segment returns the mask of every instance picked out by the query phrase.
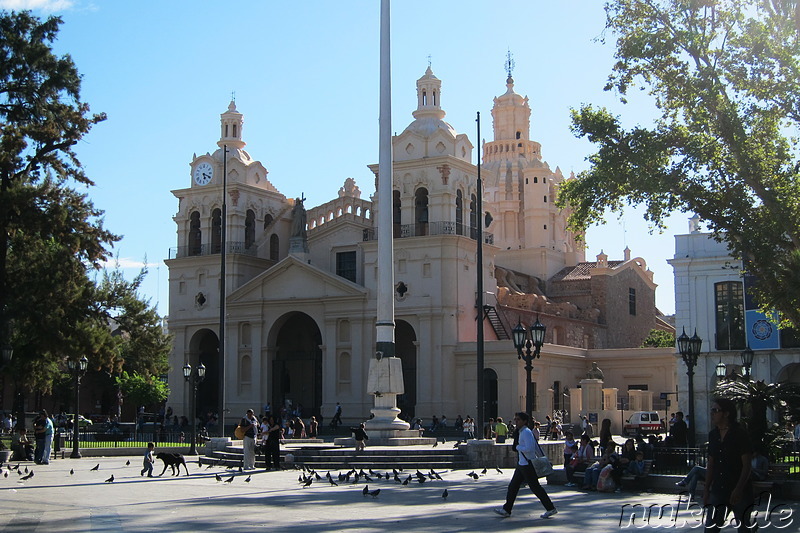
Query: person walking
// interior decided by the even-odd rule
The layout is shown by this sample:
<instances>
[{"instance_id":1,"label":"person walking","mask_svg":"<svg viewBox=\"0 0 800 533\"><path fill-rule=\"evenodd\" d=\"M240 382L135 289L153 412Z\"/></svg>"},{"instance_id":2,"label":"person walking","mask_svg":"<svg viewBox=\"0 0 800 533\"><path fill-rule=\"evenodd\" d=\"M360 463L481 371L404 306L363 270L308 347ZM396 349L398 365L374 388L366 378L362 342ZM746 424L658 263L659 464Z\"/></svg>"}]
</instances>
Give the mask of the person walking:
<instances>
[{"instance_id":1,"label":"person walking","mask_svg":"<svg viewBox=\"0 0 800 533\"><path fill-rule=\"evenodd\" d=\"M369 438L365 430L365 424L361 423L358 427L352 427L350 428L354 435L355 443L355 452L363 451L365 447L365 443L364 441L369 439Z\"/></svg>"},{"instance_id":2,"label":"person walking","mask_svg":"<svg viewBox=\"0 0 800 533\"><path fill-rule=\"evenodd\" d=\"M518 462L511 480L508 486L505 504L493 511L502 517L507 517L511 516L512 509L522 483L526 482L545 508L545 511L540 518L549 518L557 513L557 510L544 489L539 483L537 475L531 460L536 456L537 449L541 451L528 425L531 419L527 413L519 412L514 417L515 428L513 449L518 452Z\"/></svg>"},{"instance_id":3,"label":"person walking","mask_svg":"<svg viewBox=\"0 0 800 533\"><path fill-rule=\"evenodd\" d=\"M241 420L239 425L245 429L245 434L243 440L243 470L251 470L255 468L255 439L258 426L258 422L252 409L248 409L245 416Z\"/></svg>"},{"instance_id":4,"label":"person walking","mask_svg":"<svg viewBox=\"0 0 800 533\"><path fill-rule=\"evenodd\" d=\"M147 473L147 477L153 477L153 470L155 458L154 453L155 446L154 442L148 442L147 447L143 459L143 467L140 472L140 476L144 476L145 473Z\"/></svg>"},{"instance_id":5,"label":"person walking","mask_svg":"<svg viewBox=\"0 0 800 533\"><path fill-rule=\"evenodd\" d=\"M753 448L748 432L737 423L735 403L730 399L714 398L711 409L711 421L714 427L709 434L708 457L703 497L706 508L706 533L717 533L725 523L728 515L732 512L739 526L737 530L741 533L754 531L755 521L752 517L753 503L753 493L750 473Z\"/></svg>"}]
</instances>

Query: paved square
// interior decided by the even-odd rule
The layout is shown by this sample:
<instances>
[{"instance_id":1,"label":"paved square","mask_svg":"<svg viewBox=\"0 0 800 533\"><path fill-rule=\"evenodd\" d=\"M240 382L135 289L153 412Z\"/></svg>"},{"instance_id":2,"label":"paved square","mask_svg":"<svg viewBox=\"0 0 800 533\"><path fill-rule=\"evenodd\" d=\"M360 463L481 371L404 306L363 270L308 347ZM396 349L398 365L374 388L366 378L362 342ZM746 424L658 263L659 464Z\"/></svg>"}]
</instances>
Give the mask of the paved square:
<instances>
[{"instance_id":1,"label":"paved square","mask_svg":"<svg viewBox=\"0 0 800 533\"><path fill-rule=\"evenodd\" d=\"M443 479L418 483L415 478L405 487L391 479L368 482L369 490L382 489L375 498L361 494L366 483L331 485L324 477L304 489L298 481L301 471L234 473L218 467L198 467L196 460L189 463L189 476L152 478L140 478L141 457L85 458L77 460L58 459L45 466L21 463L34 471L34 477L24 482L4 465L0 481L0 530L7 532L46 533L66 532L239 531L255 528L278 532L319 531L378 532L389 531L424 532L498 531L599 532L622 530L654 531L658 530L701 531L696 517L700 511L687 512L685 499L677 516L673 511L678 495L621 493L617 494L580 493L561 486L545 486L559 511L552 519L539 519L544 507L524 488L510 518L501 518L491 511L502 504L512 471L506 468L501 475L492 469L475 481L463 470L440 472ZM772 502L772 526L765 528L765 512L760 514L761 531L796 531L797 501L778 507L779 502ZM215 480L218 473L224 480L234 477L230 483ZM156 475L162 470L161 461L157 461ZM401 480L415 472L401 472ZM646 523L642 518L649 509L650 518ZM444 489L449 490L446 502L442 497ZM114 483L104 483L113 474ZM98 471L89 470L99 463ZM663 517L657 515L663 505Z\"/></svg>"}]
</instances>

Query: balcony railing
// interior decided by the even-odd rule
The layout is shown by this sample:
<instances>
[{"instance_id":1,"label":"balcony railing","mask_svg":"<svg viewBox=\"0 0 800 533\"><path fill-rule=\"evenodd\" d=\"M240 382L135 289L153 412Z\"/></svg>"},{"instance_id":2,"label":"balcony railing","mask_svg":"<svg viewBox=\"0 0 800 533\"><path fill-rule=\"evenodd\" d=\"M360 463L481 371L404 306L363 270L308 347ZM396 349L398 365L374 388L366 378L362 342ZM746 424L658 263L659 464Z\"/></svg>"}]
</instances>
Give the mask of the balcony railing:
<instances>
[{"instance_id":1,"label":"balcony railing","mask_svg":"<svg viewBox=\"0 0 800 533\"><path fill-rule=\"evenodd\" d=\"M400 225L395 225L393 233L394 238L403 238L434 235L459 235L466 236L477 241L478 229L462 224L458 224L454 222L441 221L436 222ZM363 241L368 241L377 240L377 231L373 228L363 229ZM494 244L494 237L492 233L484 232L483 235L484 243L489 244Z\"/></svg>"},{"instance_id":2,"label":"balcony railing","mask_svg":"<svg viewBox=\"0 0 800 533\"><path fill-rule=\"evenodd\" d=\"M221 254L221 246L218 244L209 244L204 244L171 248L169 251L169 259L183 258L194 256L203 256ZM226 253L231 254L239 254L251 256L256 256L258 247L253 243L248 247L245 246L245 242L228 242L226 245Z\"/></svg>"}]
</instances>

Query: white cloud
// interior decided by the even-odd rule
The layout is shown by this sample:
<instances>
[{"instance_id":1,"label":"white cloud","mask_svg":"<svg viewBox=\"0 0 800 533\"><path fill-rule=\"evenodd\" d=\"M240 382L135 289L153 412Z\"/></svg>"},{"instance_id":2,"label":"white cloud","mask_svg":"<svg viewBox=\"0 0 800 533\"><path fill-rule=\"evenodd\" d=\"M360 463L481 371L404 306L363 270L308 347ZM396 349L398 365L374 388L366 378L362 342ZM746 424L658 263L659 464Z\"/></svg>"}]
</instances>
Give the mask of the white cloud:
<instances>
[{"instance_id":1,"label":"white cloud","mask_svg":"<svg viewBox=\"0 0 800 533\"><path fill-rule=\"evenodd\" d=\"M75 3L73 0L0 0L0 8L10 10L35 10L47 12L54 12L67 10L72 8Z\"/></svg>"},{"instance_id":2,"label":"white cloud","mask_svg":"<svg viewBox=\"0 0 800 533\"><path fill-rule=\"evenodd\" d=\"M131 258L113 258L105 263L104 266L112 269L118 266L122 269L140 269L146 266L149 267L157 267L161 266L161 263L149 263L145 264L143 261L130 259Z\"/></svg>"}]
</instances>

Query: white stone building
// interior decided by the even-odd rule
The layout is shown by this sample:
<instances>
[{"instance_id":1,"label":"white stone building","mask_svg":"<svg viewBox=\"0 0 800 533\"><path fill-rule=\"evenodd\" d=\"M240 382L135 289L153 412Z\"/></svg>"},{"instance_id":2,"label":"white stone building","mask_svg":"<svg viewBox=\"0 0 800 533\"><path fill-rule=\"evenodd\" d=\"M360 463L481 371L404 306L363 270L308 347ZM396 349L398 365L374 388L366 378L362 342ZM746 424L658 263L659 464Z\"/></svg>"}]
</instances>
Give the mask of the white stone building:
<instances>
[{"instance_id":1,"label":"white stone building","mask_svg":"<svg viewBox=\"0 0 800 533\"><path fill-rule=\"evenodd\" d=\"M604 254L587 263L582 248L565 228L565 215L553 203L563 174L543 161L540 144L530 139L530 109L527 98L516 93L510 75L503 95L494 99L494 139L483 146L484 210L477 213L477 173L471 141L444 120L440 81L429 68L417 82L418 106L408 127L394 139L393 213L394 240L396 351L403 363L405 391L397 403L407 416L475 415L477 371L476 366L476 239L483 233L486 355L487 416L509 415L525 406L525 376L509 335L518 320L529 326L538 314L548 327L545 347L534 371L537 416L564 408L564 388L577 386L594 359L623 368L625 358L642 357L649 365L608 377L616 388L636 387L658 392L674 389L674 360L667 350L619 350L602 354L604 348L634 349L652 328L670 329L658 316L654 301L655 284L644 260L625 251L623 260L613 261ZM368 362L375 349L377 246L375 238L376 202L362 197L360 187L349 177L332 201L306 209L306 225L291 215L298 201L284 196L269 182L267 169L244 150L243 117L232 103L222 117L217 151L192 158L190 185L173 193L179 200L176 248L166 262L170 273L169 331L175 335L169 380L172 392L168 402L177 413L189 412L190 388L182 383L181 367L187 362L206 365L208 378L200 385L198 412L224 409L229 424L248 408L302 404L304 415L321 414L328 420L339 401L346 420L367 417L373 399L365 389ZM219 356L223 149L227 145L226 316L224 363Z\"/></svg>"},{"instance_id":2,"label":"white stone building","mask_svg":"<svg viewBox=\"0 0 800 533\"><path fill-rule=\"evenodd\" d=\"M695 423L697 442L704 442L709 430L709 413L712 391L717 382L715 370L719 363L726 365L726 375L743 375L741 352L749 345L755 351L751 371L752 379L772 383L785 380L800 383L800 343L788 332L781 332L779 345L768 350L748 341L747 329L753 330L758 318L746 320L745 295L741 262L731 257L725 244L714 240L709 233L700 231L699 220L696 216L689 223L690 233L676 236L675 257L668 262L673 266L675 278L676 315L675 322L678 335L684 330L691 337L695 331L703 341L701 353L694 371ZM688 414L688 383L687 368L680 355L675 354L678 365L678 405L672 411L682 410Z\"/></svg>"}]
</instances>

